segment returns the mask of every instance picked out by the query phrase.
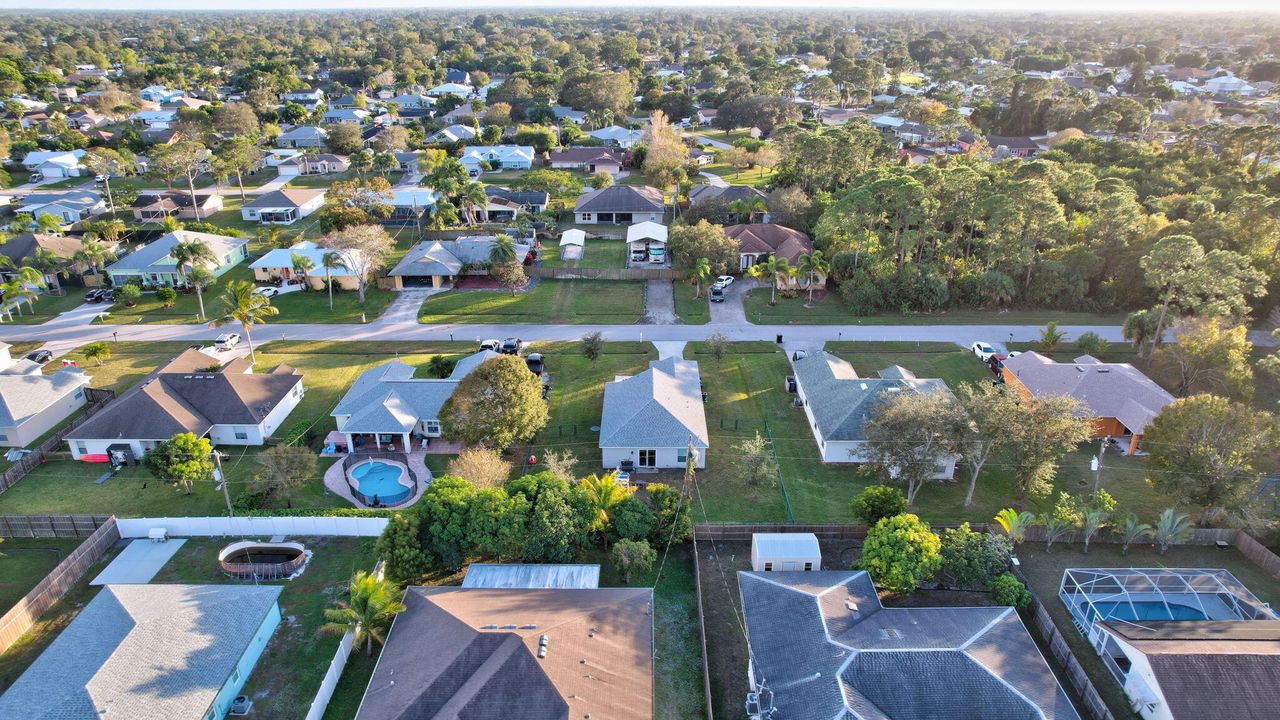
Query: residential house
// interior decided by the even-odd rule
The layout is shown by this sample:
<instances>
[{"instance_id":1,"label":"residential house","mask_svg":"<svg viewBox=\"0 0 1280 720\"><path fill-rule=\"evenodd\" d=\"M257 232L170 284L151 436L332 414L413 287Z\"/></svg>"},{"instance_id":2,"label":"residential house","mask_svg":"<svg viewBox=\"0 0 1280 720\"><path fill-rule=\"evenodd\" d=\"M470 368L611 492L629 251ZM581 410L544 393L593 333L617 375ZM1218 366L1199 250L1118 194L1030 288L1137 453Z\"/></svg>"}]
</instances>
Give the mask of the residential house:
<instances>
[{"instance_id":1,"label":"residential house","mask_svg":"<svg viewBox=\"0 0 1280 720\"><path fill-rule=\"evenodd\" d=\"M595 589L599 587L600 566L596 564L535 564L513 563L469 563L461 584L461 588L578 589Z\"/></svg>"},{"instance_id":2,"label":"residential house","mask_svg":"<svg viewBox=\"0 0 1280 720\"><path fill-rule=\"evenodd\" d=\"M620 376L605 385L599 444L602 455L602 467L611 469L626 466L640 468L685 468L688 460L689 447L696 452L695 465L704 469L709 442L698 362L671 357L650 363L649 369L633 376Z\"/></svg>"},{"instance_id":3,"label":"residential house","mask_svg":"<svg viewBox=\"0 0 1280 720\"><path fill-rule=\"evenodd\" d=\"M575 224L631 224L645 221L663 222L665 213L665 203L662 191L648 186L638 186L615 185L608 188L590 191L579 197L575 204Z\"/></svg>"},{"instance_id":4,"label":"residential house","mask_svg":"<svg viewBox=\"0 0 1280 720\"><path fill-rule=\"evenodd\" d=\"M766 194L758 188L744 185L730 185L722 186L707 184L699 184L692 187L688 195L691 206L699 206L709 202L723 204L727 209L730 204L741 201L759 202L759 209L752 211L750 221L755 222L768 222L768 212L764 210L764 203L767 198Z\"/></svg>"},{"instance_id":5,"label":"residential house","mask_svg":"<svg viewBox=\"0 0 1280 720\"><path fill-rule=\"evenodd\" d=\"M333 124L343 122L350 122L358 125L362 124L372 116L370 112L366 110L358 108L332 108L327 110L322 116L322 121L329 124Z\"/></svg>"},{"instance_id":6,"label":"residential house","mask_svg":"<svg viewBox=\"0 0 1280 720\"><path fill-rule=\"evenodd\" d=\"M1079 401L1084 416L1093 423L1092 437L1125 440L1125 453L1131 455L1137 453L1144 430L1175 398L1136 368L1127 363L1105 363L1089 355L1078 356L1070 363L1059 363L1034 351L1028 351L1004 360L1001 371L1004 381L1026 397L1035 397L1064 395Z\"/></svg>"},{"instance_id":7,"label":"residential house","mask_svg":"<svg viewBox=\"0 0 1280 720\"><path fill-rule=\"evenodd\" d=\"M102 127L111 124L112 121L91 108L86 108L77 111L67 116L67 123L70 128L87 131Z\"/></svg>"},{"instance_id":8,"label":"residential house","mask_svg":"<svg viewBox=\"0 0 1280 720\"><path fill-rule=\"evenodd\" d=\"M337 431L346 437L346 447L355 450L362 447L367 450L393 447L402 451L412 448L413 438L437 438L441 436L440 411L464 377L482 364L499 355L491 351L482 351L459 360L449 378L416 378L414 366L394 360L362 372L331 413L336 422Z\"/></svg>"},{"instance_id":9,"label":"residential house","mask_svg":"<svg viewBox=\"0 0 1280 720\"><path fill-rule=\"evenodd\" d=\"M476 126L478 123L476 121L477 111L473 109L469 103L464 103L444 113L436 115L434 119L438 124L442 124Z\"/></svg>"},{"instance_id":10,"label":"residential house","mask_svg":"<svg viewBox=\"0 0 1280 720\"><path fill-rule=\"evenodd\" d=\"M322 189L300 189L286 188L261 195L241 207L242 219L249 222L256 221L262 224L273 224L290 225L298 220L308 216L323 205L326 191Z\"/></svg>"},{"instance_id":11,"label":"residential house","mask_svg":"<svg viewBox=\"0 0 1280 720\"><path fill-rule=\"evenodd\" d=\"M462 98L468 98L474 91L470 85L452 82L446 82L427 90L426 94L431 97L436 98L442 97L448 95L453 95Z\"/></svg>"},{"instance_id":12,"label":"residential house","mask_svg":"<svg viewBox=\"0 0 1280 720\"><path fill-rule=\"evenodd\" d=\"M653 591L649 588L561 588L414 587L404 592L405 611L397 615L356 715L356 720L409 720L419 718L501 718L651 720L654 716L653 650L654 646Z\"/></svg>"},{"instance_id":13,"label":"residential house","mask_svg":"<svg viewBox=\"0 0 1280 720\"><path fill-rule=\"evenodd\" d=\"M491 198L500 199L513 204L519 208L531 213L540 213L545 211L549 203L549 194L545 192L533 191L515 191L499 186L485 185L486 194ZM489 220L495 220L491 215Z\"/></svg>"},{"instance_id":14,"label":"residential house","mask_svg":"<svg viewBox=\"0 0 1280 720\"><path fill-rule=\"evenodd\" d=\"M353 291L358 288L358 275L346 266L325 269L323 259L328 250L311 241L300 241L289 247L272 249L250 264L256 281L265 283L280 280L291 282L305 281L310 288L316 290L324 290L326 278L330 279L335 287L342 290ZM293 259L295 255L306 258L310 263L310 268L301 276L295 271ZM354 250L345 252L359 252Z\"/></svg>"},{"instance_id":15,"label":"residential house","mask_svg":"<svg viewBox=\"0 0 1280 720\"><path fill-rule=\"evenodd\" d=\"M359 102L356 97L363 97L363 92L358 95L348 93L329 100L328 105L329 108L344 109L356 108ZM367 106L367 99L365 103Z\"/></svg>"},{"instance_id":16,"label":"residential house","mask_svg":"<svg viewBox=\"0 0 1280 720\"><path fill-rule=\"evenodd\" d=\"M705 126L713 124L718 114L718 109L712 108L699 108L696 113L695 118L698 125Z\"/></svg>"},{"instance_id":17,"label":"residential house","mask_svg":"<svg viewBox=\"0 0 1280 720\"><path fill-rule=\"evenodd\" d=\"M625 149L629 149L641 141L644 131L625 128L615 125L605 127L586 133L591 137L600 141L605 145Z\"/></svg>"},{"instance_id":18,"label":"residential house","mask_svg":"<svg viewBox=\"0 0 1280 720\"><path fill-rule=\"evenodd\" d=\"M277 166L279 176L321 175L347 172L351 167L347 156L328 153L321 153L315 155L299 154L280 162Z\"/></svg>"},{"instance_id":19,"label":"residential house","mask_svg":"<svg viewBox=\"0 0 1280 720\"><path fill-rule=\"evenodd\" d=\"M427 142L436 143L454 143L471 141L475 139L477 135L475 127L470 125L454 124L446 127L434 133L427 138Z\"/></svg>"},{"instance_id":20,"label":"residential house","mask_svg":"<svg viewBox=\"0 0 1280 720\"><path fill-rule=\"evenodd\" d=\"M86 390L89 386L91 378L79 367L67 365L46 376L39 364L25 359L13 360L10 354L10 344L0 341L0 447L26 447L47 433L86 404L87 400Z\"/></svg>"},{"instance_id":21,"label":"residential house","mask_svg":"<svg viewBox=\"0 0 1280 720\"><path fill-rule=\"evenodd\" d=\"M186 109L197 109L211 105L211 101L189 96L184 96L164 103L162 104L162 108L175 110Z\"/></svg>"},{"instance_id":22,"label":"residential house","mask_svg":"<svg viewBox=\"0 0 1280 720\"><path fill-rule=\"evenodd\" d=\"M392 212L388 218L382 221L384 225L395 226L418 226L433 211L440 196L435 191L427 189L405 190L393 189L391 198Z\"/></svg>"},{"instance_id":23,"label":"residential house","mask_svg":"<svg viewBox=\"0 0 1280 720\"><path fill-rule=\"evenodd\" d=\"M417 173L421 155L421 151L399 151L393 153L397 163L397 169L404 172Z\"/></svg>"},{"instance_id":24,"label":"residential house","mask_svg":"<svg viewBox=\"0 0 1280 720\"><path fill-rule=\"evenodd\" d=\"M156 103L165 103L181 97L185 94L182 90L177 90L158 85L153 85L145 88L139 92L141 100Z\"/></svg>"},{"instance_id":25,"label":"residential house","mask_svg":"<svg viewBox=\"0 0 1280 720\"><path fill-rule=\"evenodd\" d=\"M471 176L477 176L487 168L497 171L506 170L526 170L531 169L535 153L533 146L499 145L497 146L470 146L464 149L461 162Z\"/></svg>"},{"instance_id":26,"label":"residential house","mask_svg":"<svg viewBox=\"0 0 1280 720\"><path fill-rule=\"evenodd\" d=\"M951 391L941 379L920 379L903 367L893 366L880 370L877 378L860 378L849 362L821 350L804 354L793 361L796 391L824 463L865 463L868 459L868 447L864 427L886 399L900 392L939 392L950 395ZM940 460L932 477L939 480L953 479L957 457L952 456Z\"/></svg>"},{"instance_id":27,"label":"residential house","mask_svg":"<svg viewBox=\"0 0 1280 720\"><path fill-rule=\"evenodd\" d=\"M278 148L320 148L326 146L328 132L323 128L311 126L297 126L278 136L275 143Z\"/></svg>"},{"instance_id":28,"label":"residential house","mask_svg":"<svg viewBox=\"0 0 1280 720\"><path fill-rule=\"evenodd\" d=\"M568 106L555 105L550 108L556 120L562 122L566 120L580 126L586 122L587 112L576 110Z\"/></svg>"},{"instance_id":29,"label":"residential house","mask_svg":"<svg viewBox=\"0 0 1280 720\"><path fill-rule=\"evenodd\" d=\"M252 361L240 356L223 365L218 358L195 349L188 349L143 381L120 396L74 430L66 437L73 459L89 462L134 463L157 445L181 433L191 433L200 438L207 437L214 446L261 446L280 427L304 396L303 376L290 366L280 365L269 372L255 373Z\"/></svg>"},{"instance_id":30,"label":"residential house","mask_svg":"<svg viewBox=\"0 0 1280 720\"><path fill-rule=\"evenodd\" d=\"M594 147L572 147L561 150L548 152L548 161L552 169L576 170L593 175L599 172L605 172L616 178L622 170L624 162L622 153L618 149Z\"/></svg>"},{"instance_id":31,"label":"residential house","mask_svg":"<svg viewBox=\"0 0 1280 720\"><path fill-rule=\"evenodd\" d=\"M289 102L301 105L309 111L313 111L325 101L325 93L321 90L317 88L304 88L306 89L296 90L285 92L282 96L283 102Z\"/></svg>"},{"instance_id":32,"label":"residential house","mask_svg":"<svg viewBox=\"0 0 1280 720\"><path fill-rule=\"evenodd\" d=\"M1029 136L1005 136L987 135L986 140L996 158L1012 157L1027 158L1033 157L1043 149L1038 142Z\"/></svg>"},{"instance_id":33,"label":"residential house","mask_svg":"<svg viewBox=\"0 0 1280 720\"><path fill-rule=\"evenodd\" d=\"M739 245L740 269L744 271L771 256L786 259L793 267L798 265L800 256L814 252L814 246L808 235L792 228L772 223L734 224L723 229L726 236L737 241ZM817 280L820 285L825 285L825 277L821 277Z\"/></svg>"},{"instance_id":34,"label":"residential house","mask_svg":"<svg viewBox=\"0 0 1280 720\"><path fill-rule=\"evenodd\" d=\"M467 267L480 267L487 264L495 235L462 236L454 240L434 241L422 241L408 252L387 275L392 281L394 289L416 286L442 287L451 282ZM524 238L515 238L517 258L524 258L534 249L532 240Z\"/></svg>"},{"instance_id":35,"label":"residential house","mask_svg":"<svg viewBox=\"0 0 1280 720\"><path fill-rule=\"evenodd\" d=\"M210 214L223 210L223 196L213 193L197 193L194 197L186 191L166 191L160 193L140 195L131 206L134 218L142 222L161 222L168 217L187 219L207 219Z\"/></svg>"},{"instance_id":36,"label":"residential house","mask_svg":"<svg viewBox=\"0 0 1280 720\"><path fill-rule=\"evenodd\" d=\"M395 107L405 110L418 110L427 109L435 105L435 99L420 93L406 93L392 97L389 101L397 106Z\"/></svg>"},{"instance_id":37,"label":"residential house","mask_svg":"<svg viewBox=\"0 0 1280 720\"><path fill-rule=\"evenodd\" d=\"M61 221L63 229L106 211L106 204L100 193L83 190L72 190L57 192L40 192L32 193L23 198L19 207L14 211L18 214L26 214L37 220L45 215L49 215Z\"/></svg>"},{"instance_id":38,"label":"residential house","mask_svg":"<svg viewBox=\"0 0 1280 720\"><path fill-rule=\"evenodd\" d=\"M177 119L177 111L170 109L162 110L141 110L130 115L129 120L135 124L150 130L167 130Z\"/></svg>"},{"instance_id":39,"label":"residential house","mask_svg":"<svg viewBox=\"0 0 1280 720\"><path fill-rule=\"evenodd\" d=\"M0 245L0 255L9 258L12 267L0 267L0 277L11 277L15 271L35 255L36 250L41 250L51 253L63 262L63 268L69 272L69 279L75 280L83 274L91 274L96 271L90 268L74 267L72 260L76 253L82 249L84 243L82 237L67 235L51 235L40 233L24 233L12 237ZM60 277L46 277L46 283L52 286L66 281ZM114 251L119 243L108 241L101 241L105 247Z\"/></svg>"},{"instance_id":40,"label":"residential house","mask_svg":"<svg viewBox=\"0 0 1280 720\"><path fill-rule=\"evenodd\" d=\"M35 151L27 153L24 157L22 163L25 169L34 176L38 174L41 178L48 180L82 176L87 172L81 163L87 152L81 148L69 151Z\"/></svg>"},{"instance_id":41,"label":"residential house","mask_svg":"<svg viewBox=\"0 0 1280 720\"><path fill-rule=\"evenodd\" d=\"M444 79L445 83L451 83L469 86L473 83L469 72L467 71L454 68L447 68Z\"/></svg>"},{"instance_id":42,"label":"residential house","mask_svg":"<svg viewBox=\"0 0 1280 720\"><path fill-rule=\"evenodd\" d=\"M754 720L766 718L863 718L929 720L984 720L992 718L1051 720L1080 720L1077 712L1013 607L883 607L871 578L865 570L776 572L741 571L736 575L749 651L746 715Z\"/></svg>"},{"instance_id":43,"label":"residential house","mask_svg":"<svg viewBox=\"0 0 1280 720\"><path fill-rule=\"evenodd\" d=\"M61 718L67 720L98 720L111 714L131 718L164 718L168 720L223 720L243 688L281 620L278 585L115 584L103 586L0 698L0 718Z\"/></svg>"},{"instance_id":44,"label":"residential house","mask_svg":"<svg viewBox=\"0 0 1280 720\"><path fill-rule=\"evenodd\" d=\"M176 262L171 254L174 247L179 243L197 242L206 246L214 256L216 265L208 267L216 278L247 258L248 239L181 230L168 233L130 253L105 268L105 273L116 287L132 282L148 287L158 287L163 286L178 287L185 285L185 277L178 272Z\"/></svg>"}]
</instances>

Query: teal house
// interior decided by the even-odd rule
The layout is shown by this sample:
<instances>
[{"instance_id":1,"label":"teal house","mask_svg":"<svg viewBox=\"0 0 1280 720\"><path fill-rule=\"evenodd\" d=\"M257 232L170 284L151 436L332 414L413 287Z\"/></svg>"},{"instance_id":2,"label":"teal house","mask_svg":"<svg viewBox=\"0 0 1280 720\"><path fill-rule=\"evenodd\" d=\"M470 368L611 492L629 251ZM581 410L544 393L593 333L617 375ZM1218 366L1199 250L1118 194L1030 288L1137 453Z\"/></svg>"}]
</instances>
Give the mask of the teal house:
<instances>
[{"instance_id":1,"label":"teal house","mask_svg":"<svg viewBox=\"0 0 1280 720\"><path fill-rule=\"evenodd\" d=\"M179 243L197 242L206 246L216 260L205 265L217 278L247 258L248 239L180 230L167 234L142 247L122 256L114 263L105 268L105 273L116 288L131 282L147 287L177 287L185 284L185 280L178 270L176 261L172 255L173 248Z\"/></svg>"},{"instance_id":2,"label":"teal house","mask_svg":"<svg viewBox=\"0 0 1280 720\"><path fill-rule=\"evenodd\" d=\"M0 718L23 718L27 720L101 720L114 717L135 720L223 720L281 620L278 586L122 584L105 586L0 698Z\"/></svg>"}]
</instances>

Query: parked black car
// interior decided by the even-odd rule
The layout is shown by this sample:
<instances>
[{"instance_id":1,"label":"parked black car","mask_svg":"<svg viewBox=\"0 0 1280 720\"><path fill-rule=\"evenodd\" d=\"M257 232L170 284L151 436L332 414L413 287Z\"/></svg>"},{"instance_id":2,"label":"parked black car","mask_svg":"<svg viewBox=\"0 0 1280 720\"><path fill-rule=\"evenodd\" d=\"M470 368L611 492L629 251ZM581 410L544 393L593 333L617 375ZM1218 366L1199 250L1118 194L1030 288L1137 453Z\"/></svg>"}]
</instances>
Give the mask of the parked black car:
<instances>
[{"instance_id":1,"label":"parked black car","mask_svg":"<svg viewBox=\"0 0 1280 720\"><path fill-rule=\"evenodd\" d=\"M526 364L530 371L537 375L541 375L544 370L543 356L539 353L530 353L526 359Z\"/></svg>"},{"instance_id":2,"label":"parked black car","mask_svg":"<svg viewBox=\"0 0 1280 720\"><path fill-rule=\"evenodd\" d=\"M27 360L40 364L44 364L50 361L53 356L51 351L47 350L39 350L30 353L25 356Z\"/></svg>"},{"instance_id":3,"label":"parked black car","mask_svg":"<svg viewBox=\"0 0 1280 720\"><path fill-rule=\"evenodd\" d=\"M502 344L498 351L500 354L518 355L522 346L522 341L518 338L508 338L502 342Z\"/></svg>"},{"instance_id":4,"label":"parked black car","mask_svg":"<svg viewBox=\"0 0 1280 720\"><path fill-rule=\"evenodd\" d=\"M88 303L96 303L101 302L109 297L110 291L99 289L92 289L85 293L84 297L84 301Z\"/></svg>"},{"instance_id":5,"label":"parked black car","mask_svg":"<svg viewBox=\"0 0 1280 720\"><path fill-rule=\"evenodd\" d=\"M713 302L725 302L725 294L723 288L713 288L709 291L710 301Z\"/></svg>"}]
</instances>

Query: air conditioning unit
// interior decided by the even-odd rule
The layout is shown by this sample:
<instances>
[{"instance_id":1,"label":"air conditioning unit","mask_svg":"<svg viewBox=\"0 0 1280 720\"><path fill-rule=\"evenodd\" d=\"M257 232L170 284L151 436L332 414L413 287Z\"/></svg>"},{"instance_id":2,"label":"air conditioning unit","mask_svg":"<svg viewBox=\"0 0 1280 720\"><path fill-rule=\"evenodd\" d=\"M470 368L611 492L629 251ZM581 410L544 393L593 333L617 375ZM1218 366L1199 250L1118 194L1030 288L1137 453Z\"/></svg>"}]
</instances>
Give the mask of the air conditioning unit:
<instances>
[{"instance_id":1,"label":"air conditioning unit","mask_svg":"<svg viewBox=\"0 0 1280 720\"><path fill-rule=\"evenodd\" d=\"M234 699L228 713L229 715L238 716L244 716L249 714L253 706L253 702L247 695L240 695Z\"/></svg>"}]
</instances>

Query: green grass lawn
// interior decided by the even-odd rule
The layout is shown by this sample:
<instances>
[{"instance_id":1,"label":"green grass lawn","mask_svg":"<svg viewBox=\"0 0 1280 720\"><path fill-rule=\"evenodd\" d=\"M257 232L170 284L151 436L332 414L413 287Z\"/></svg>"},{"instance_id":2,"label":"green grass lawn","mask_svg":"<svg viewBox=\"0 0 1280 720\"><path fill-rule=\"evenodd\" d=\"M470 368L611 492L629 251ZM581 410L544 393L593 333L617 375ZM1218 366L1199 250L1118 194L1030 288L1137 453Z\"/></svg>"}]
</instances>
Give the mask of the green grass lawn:
<instances>
[{"instance_id":1,"label":"green grass lawn","mask_svg":"<svg viewBox=\"0 0 1280 720\"><path fill-rule=\"evenodd\" d=\"M601 239L593 239L586 242L582 258L578 260L567 260L562 257L561 248L554 242L544 245L541 257L543 264L548 267L591 268L622 269L626 267L627 243L621 240Z\"/></svg>"},{"instance_id":2,"label":"green grass lawn","mask_svg":"<svg viewBox=\"0 0 1280 720\"><path fill-rule=\"evenodd\" d=\"M460 323L465 324L510 323L551 324L634 323L643 313L644 283L636 281L548 280L544 278L531 289L514 295L502 290L477 290L449 291L430 297L419 311L419 321L428 324Z\"/></svg>"},{"instance_id":3,"label":"green grass lawn","mask_svg":"<svg viewBox=\"0 0 1280 720\"><path fill-rule=\"evenodd\" d=\"M804 292L790 299L779 295L775 306L769 307L770 293L766 287L748 290L744 303L748 321L757 324L780 324L820 325L827 324L864 325L1008 324L1042 325L1054 320L1063 325L1121 325L1124 319L1124 314L1101 314L1047 310L1017 310L1004 312L981 310L951 310L935 313L887 313L871 316L855 316L833 293L821 298L815 297L814 307L805 307L808 297ZM1000 342L1001 338L988 338Z\"/></svg>"},{"instance_id":4,"label":"green grass lawn","mask_svg":"<svg viewBox=\"0 0 1280 720\"><path fill-rule=\"evenodd\" d=\"M180 341L141 342L127 341L122 342L108 341L111 357L99 365L93 360L86 359L81 348L65 354L66 359L75 360L92 378L91 387L109 389L120 393L132 386L157 367L183 351L192 343ZM43 370L47 373L54 372L61 368L61 363L48 363Z\"/></svg>"},{"instance_id":5,"label":"green grass lawn","mask_svg":"<svg viewBox=\"0 0 1280 720\"><path fill-rule=\"evenodd\" d=\"M333 600L343 597L350 577L359 570L371 571L374 565L373 538L306 537L301 540L313 554L304 572L294 580L266 583L283 586L279 601L283 618L246 683L243 692L254 700L254 714L261 717L296 717L309 707L340 642L340 636L317 634L324 622L323 610L333 607ZM221 573L217 563L217 552L227 544L227 538L193 539L188 540L156 577L153 583L245 584L253 582L232 580Z\"/></svg>"},{"instance_id":6,"label":"green grass lawn","mask_svg":"<svg viewBox=\"0 0 1280 720\"><path fill-rule=\"evenodd\" d=\"M737 139L746 138L750 137L750 129L736 129L727 131L711 127L707 127L691 132L691 136L706 138L730 144Z\"/></svg>"},{"instance_id":7,"label":"green grass lawn","mask_svg":"<svg viewBox=\"0 0 1280 720\"><path fill-rule=\"evenodd\" d=\"M52 190L72 188L81 186L92 181L94 177L87 176L70 177L40 185L40 190Z\"/></svg>"},{"instance_id":8,"label":"green grass lawn","mask_svg":"<svg viewBox=\"0 0 1280 720\"><path fill-rule=\"evenodd\" d=\"M701 297L693 298L693 292L694 288L685 281L673 281L673 289L676 315L686 324L707 324L710 320L710 309L708 297L709 289L704 281L701 291Z\"/></svg>"},{"instance_id":9,"label":"green grass lawn","mask_svg":"<svg viewBox=\"0 0 1280 720\"><path fill-rule=\"evenodd\" d=\"M1128 720L1138 717L1129 710L1124 693L1089 643L1075 628L1066 607L1058 596L1058 591L1065 569L1075 567L1128 567L1226 568L1260 599L1274 606L1280 602L1280 585L1270 575L1250 561L1236 549L1220 550L1212 546L1174 546L1164 555L1160 555L1157 548L1147 545L1131 547L1127 556L1121 554L1119 546L1099 543L1095 541L1086 555L1080 545L1055 543L1050 552L1045 552L1043 543L1022 543L1016 552L1031 589L1049 613L1077 659L1118 720Z\"/></svg>"},{"instance_id":10,"label":"green grass lawn","mask_svg":"<svg viewBox=\"0 0 1280 720\"><path fill-rule=\"evenodd\" d=\"M724 163L718 163L705 166L702 171L716 175L722 178L731 185L764 186L770 182L775 170L757 167L742 169Z\"/></svg>"},{"instance_id":11,"label":"green grass lawn","mask_svg":"<svg viewBox=\"0 0 1280 720\"><path fill-rule=\"evenodd\" d=\"M83 538L9 538L0 543L0 614L6 612L36 586L41 580L82 542Z\"/></svg>"},{"instance_id":12,"label":"green grass lawn","mask_svg":"<svg viewBox=\"0 0 1280 720\"><path fill-rule=\"evenodd\" d=\"M543 353L547 372L553 387L548 399L550 418L547 425L534 441L535 455L549 450L572 451L578 458L577 472L579 476L601 471L601 456L598 446L599 434L590 429L600 425L603 402L604 385L618 375L632 375L647 369L650 361L657 359L657 353L651 344L642 342L606 343L604 351L594 364L581 355L578 342L532 343L531 351Z\"/></svg>"},{"instance_id":13,"label":"green grass lawn","mask_svg":"<svg viewBox=\"0 0 1280 720\"><path fill-rule=\"evenodd\" d=\"M769 343L736 343L720 363L705 353L700 343L690 343L685 356L699 360L709 396L706 411L711 441L707 466L699 481L706 515L695 505L695 519L721 522L788 521L787 504L796 522L849 522L848 501L863 488L878 481L872 474L844 464L823 464L802 410L790 406L793 396L783 392L782 380L791 370L782 351ZM829 350L849 361L863 377L891 364L900 364L924 378L940 377L951 385L983 379L985 370L966 351L942 344L886 343L829 343ZM968 480L967 470L958 467L955 482L931 484L920 491L914 511L930 522L989 521L998 510L1013 503L1015 493L1010 475L996 458L983 470L971 508L961 507ZM1103 484L1117 499L1120 508L1153 515L1173 503L1148 485L1142 459L1109 454L1104 460ZM750 487L727 472L734 445L757 432L767 433L772 439L783 481L781 487ZM1085 446L1063 459L1054 488L1082 492L1091 488L1093 473L1088 469L1094 446ZM1039 512L1052 505L1052 496L1030 500L1026 507Z\"/></svg>"},{"instance_id":14,"label":"green grass lawn","mask_svg":"<svg viewBox=\"0 0 1280 720\"><path fill-rule=\"evenodd\" d=\"M87 569L71 590L42 615L34 626L4 653L0 654L0 693L4 692L56 638L100 590L100 586L93 586L88 583L111 562L118 552L117 548L109 548L99 561Z\"/></svg>"},{"instance_id":15,"label":"green grass lawn","mask_svg":"<svg viewBox=\"0 0 1280 720\"><path fill-rule=\"evenodd\" d=\"M58 296L43 294L36 298L32 306L24 302L15 308L11 317L0 318L0 326L7 324L40 324L48 321L63 313L79 307L83 302L84 289L75 287L63 287L64 295Z\"/></svg>"}]
</instances>

